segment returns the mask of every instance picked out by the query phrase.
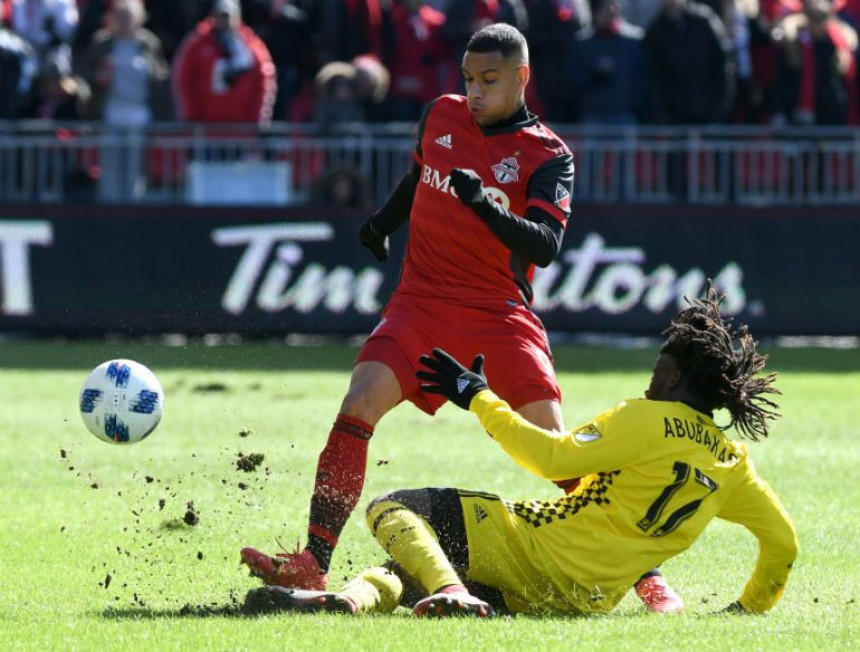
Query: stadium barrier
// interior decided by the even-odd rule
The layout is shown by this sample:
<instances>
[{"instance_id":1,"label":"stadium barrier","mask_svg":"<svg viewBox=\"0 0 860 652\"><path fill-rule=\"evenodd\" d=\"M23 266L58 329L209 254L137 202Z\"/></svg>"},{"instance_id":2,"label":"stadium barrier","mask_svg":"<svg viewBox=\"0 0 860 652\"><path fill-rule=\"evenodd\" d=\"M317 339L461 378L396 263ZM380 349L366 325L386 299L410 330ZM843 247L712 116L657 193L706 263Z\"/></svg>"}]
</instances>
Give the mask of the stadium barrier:
<instances>
[{"instance_id":1,"label":"stadium barrier","mask_svg":"<svg viewBox=\"0 0 860 652\"><path fill-rule=\"evenodd\" d=\"M142 132L129 132L86 123L59 126L41 122L0 122L0 202L79 202L295 205L312 201L314 184L327 169L348 168L366 182L370 202L382 202L411 163L415 125L340 125L325 133L310 125L280 123L266 127L161 124ZM589 127L561 125L555 128L573 150L577 169L575 199L586 202L680 203L756 205L860 205L860 128L688 127Z\"/></svg>"},{"instance_id":2,"label":"stadium barrier","mask_svg":"<svg viewBox=\"0 0 860 652\"><path fill-rule=\"evenodd\" d=\"M367 333L376 325L381 308L395 286L406 233L395 233L391 261L380 265L357 243L356 232L366 214L311 208L256 208L6 204L0 222L0 332L85 334L120 333L235 333L254 335ZM699 296L706 277L713 277L726 296L725 312L750 325L758 335L860 335L860 210L846 208L764 209L734 207L578 204L558 260L534 276L535 308L550 331L570 333L594 332L657 335L687 296Z\"/></svg>"}]
</instances>

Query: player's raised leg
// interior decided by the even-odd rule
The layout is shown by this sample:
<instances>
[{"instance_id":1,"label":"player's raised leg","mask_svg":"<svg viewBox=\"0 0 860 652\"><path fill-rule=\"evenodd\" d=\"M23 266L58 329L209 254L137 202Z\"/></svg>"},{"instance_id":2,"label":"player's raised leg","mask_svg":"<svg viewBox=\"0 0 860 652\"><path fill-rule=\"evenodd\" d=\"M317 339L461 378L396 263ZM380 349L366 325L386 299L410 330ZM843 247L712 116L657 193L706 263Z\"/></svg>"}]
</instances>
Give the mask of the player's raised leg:
<instances>
[{"instance_id":1,"label":"player's raised leg","mask_svg":"<svg viewBox=\"0 0 860 652\"><path fill-rule=\"evenodd\" d=\"M393 371L387 365L374 361L358 362L354 368L349 387L325 446L319 457L313 496L311 500L307 547L303 551L285 552L272 556L251 548L241 550L241 561L250 567L251 573L270 585L316 590L324 590L332 554L344 525L357 504L364 486L368 444L376 425L383 415L399 403L401 399L400 385Z\"/></svg>"}]
</instances>

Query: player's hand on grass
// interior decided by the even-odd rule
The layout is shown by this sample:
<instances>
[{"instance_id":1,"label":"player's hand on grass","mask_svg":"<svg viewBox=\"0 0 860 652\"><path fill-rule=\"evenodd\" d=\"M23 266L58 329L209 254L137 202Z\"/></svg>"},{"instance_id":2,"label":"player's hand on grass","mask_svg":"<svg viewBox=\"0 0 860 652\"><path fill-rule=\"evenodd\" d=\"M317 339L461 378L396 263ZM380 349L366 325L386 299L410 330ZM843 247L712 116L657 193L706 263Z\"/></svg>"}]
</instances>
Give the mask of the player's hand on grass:
<instances>
[{"instance_id":1,"label":"player's hand on grass","mask_svg":"<svg viewBox=\"0 0 860 652\"><path fill-rule=\"evenodd\" d=\"M480 177L474 170L455 168L450 171L450 182L456 193L461 203L475 211L477 215L483 219L488 219L490 215L489 208L489 202L484 193L484 188Z\"/></svg>"},{"instance_id":2,"label":"player's hand on grass","mask_svg":"<svg viewBox=\"0 0 860 652\"><path fill-rule=\"evenodd\" d=\"M360 228L358 232L360 243L371 251L376 259L381 262L387 260L389 255L389 240L388 235L382 233L374 224L372 216Z\"/></svg>"},{"instance_id":3,"label":"player's hand on grass","mask_svg":"<svg viewBox=\"0 0 860 652\"><path fill-rule=\"evenodd\" d=\"M425 383L420 386L423 392L442 395L450 401L463 409L468 411L472 398L479 392L488 388L486 377L483 372L484 360L484 355L477 355L472 362L471 369L467 369L449 354L438 348L434 348L431 355L422 355L418 361L430 371L422 370L416 371L416 376Z\"/></svg>"}]
</instances>

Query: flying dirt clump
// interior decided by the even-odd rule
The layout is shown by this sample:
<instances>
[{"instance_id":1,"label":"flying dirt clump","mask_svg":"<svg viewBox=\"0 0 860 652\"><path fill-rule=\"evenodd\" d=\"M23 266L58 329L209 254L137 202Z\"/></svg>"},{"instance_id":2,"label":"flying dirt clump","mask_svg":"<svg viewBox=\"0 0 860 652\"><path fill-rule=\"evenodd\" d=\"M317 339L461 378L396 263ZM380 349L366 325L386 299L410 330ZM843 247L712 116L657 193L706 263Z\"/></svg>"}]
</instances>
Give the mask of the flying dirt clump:
<instances>
[{"instance_id":1,"label":"flying dirt clump","mask_svg":"<svg viewBox=\"0 0 860 652\"><path fill-rule=\"evenodd\" d=\"M246 455L240 451L237 456L236 465L238 469L247 473L255 471L265 458L265 455L261 453L251 453Z\"/></svg>"},{"instance_id":2,"label":"flying dirt clump","mask_svg":"<svg viewBox=\"0 0 860 652\"><path fill-rule=\"evenodd\" d=\"M196 510L194 506L193 501L189 501L186 505L186 512L183 519L186 524L190 526L194 526L198 524L200 519L199 511Z\"/></svg>"}]
</instances>

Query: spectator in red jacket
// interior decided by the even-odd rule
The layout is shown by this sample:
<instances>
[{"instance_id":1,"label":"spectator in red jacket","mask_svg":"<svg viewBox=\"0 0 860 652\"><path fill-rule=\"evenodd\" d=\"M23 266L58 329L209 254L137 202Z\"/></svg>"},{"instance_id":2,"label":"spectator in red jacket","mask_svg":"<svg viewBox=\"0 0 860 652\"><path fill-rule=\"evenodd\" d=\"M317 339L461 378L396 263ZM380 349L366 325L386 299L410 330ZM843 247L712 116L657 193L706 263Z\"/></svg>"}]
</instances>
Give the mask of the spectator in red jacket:
<instances>
[{"instance_id":1,"label":"spectator in red jacket","mask_svg":"<svg viewBox=\"0 0 860 652\"><path fill-rule=\"evenodd\" d=\"M443 93L453 91L454 87L446 82L445 76L454 77L450 49L442 38L441 30L445 20L444 14L434 9L421 0L393 0L387 17L391 29L383 45L383 61L389 69L391 77L391 87L390 94L399 120L418 120L426 104Z\"/></svg>"},{"instance_id":2,"label":"spectator in red jacket","mask_svg":"<svg viewBox=\"0 0 860 652\"><path fill-rule=\"evenodd\" d=\"M202 21L182 43L173 64L173 81L174 95L179 118L195 122L250 123L264 123L270 121L276 92L275 69L265 44L242 22L240 4L235 0L218 0L214 5L210 17Z\"/></svg>"}]
</instances>

